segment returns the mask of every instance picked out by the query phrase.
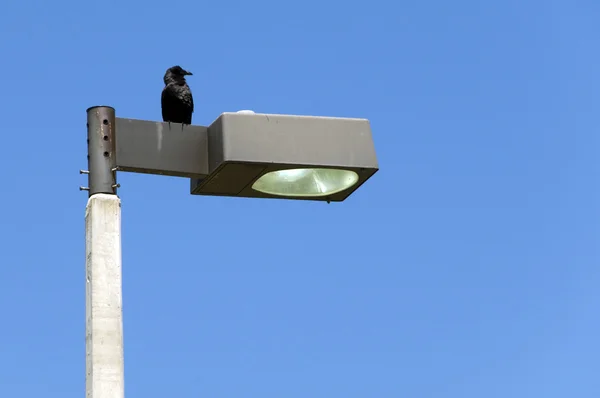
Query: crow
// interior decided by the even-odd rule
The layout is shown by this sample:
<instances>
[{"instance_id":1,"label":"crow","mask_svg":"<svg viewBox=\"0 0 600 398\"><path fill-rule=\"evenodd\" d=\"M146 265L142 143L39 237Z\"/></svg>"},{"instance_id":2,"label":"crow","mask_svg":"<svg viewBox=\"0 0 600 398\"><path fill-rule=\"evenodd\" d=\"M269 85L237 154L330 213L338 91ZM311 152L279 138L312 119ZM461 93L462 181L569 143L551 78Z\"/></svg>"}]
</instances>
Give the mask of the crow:
<instances>
[{"instance_id":1,"label":"crow","mask_svg":"<svg viewBox=\"0 0 600 398\"><path fill-rule=\"evenodd\" d=\"M171 123L182 123L182 131L184 124L192 125L192 114L194 110L194 105L191 91L184 77L193 74L176 65L167 69L163 79L165 84L161 97L161 103L163 122L169 122L169 128Z\"/></svg>"}]
</instances>

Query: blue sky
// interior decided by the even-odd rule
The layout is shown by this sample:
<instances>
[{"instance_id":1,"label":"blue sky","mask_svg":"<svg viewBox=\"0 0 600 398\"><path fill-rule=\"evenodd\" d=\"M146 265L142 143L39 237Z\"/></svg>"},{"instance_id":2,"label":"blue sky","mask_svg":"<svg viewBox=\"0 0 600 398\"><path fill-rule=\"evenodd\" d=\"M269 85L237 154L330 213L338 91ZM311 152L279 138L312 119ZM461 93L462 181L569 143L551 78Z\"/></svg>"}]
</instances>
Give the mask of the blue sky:
<instances>
[{"instance_id":1,"label":"blue sky","mask_svg":"<svg viewBox=\"0 0 600 398\"><path fill-rule=\"evenodd\" d=\"M0 239L0 397L82 397L84 393L84 211L87 195L77 190L87 180L77 172L86 166L85 109L102 103L116 108L118 117L160 120L160 94L164 69L176 63L195 73L189 80L197 105L194 123L208 125L222 112L251 109L257 112L369 118L381 170L345 202L338 204L190 196L187 179L121 173L126 397L445 398L600 397L600 320L598 140L600 3L589 0L362 2L316 1L43 2L7 0L0 7L0 61L3 152Z\"/></svg>"}]
</instances>

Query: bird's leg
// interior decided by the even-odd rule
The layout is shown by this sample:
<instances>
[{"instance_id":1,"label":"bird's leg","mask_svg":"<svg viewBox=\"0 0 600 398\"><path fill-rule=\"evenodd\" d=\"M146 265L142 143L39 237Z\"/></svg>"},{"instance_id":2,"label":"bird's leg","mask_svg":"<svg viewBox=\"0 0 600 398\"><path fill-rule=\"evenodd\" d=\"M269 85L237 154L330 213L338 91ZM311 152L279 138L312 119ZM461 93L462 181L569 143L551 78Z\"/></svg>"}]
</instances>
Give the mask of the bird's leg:
<instances>
[{"instance_id":1,"label":"bird's leg","mask_svg":"<svg viewBox=\"0 0 600 398\"><path fill-rule=\"evenodd\" d=\"M171 130L171 126L170 123L172 122L168 121L169 130Z\"/></svg>"},{"instance_id":2,"label":"bird's leg","mask_svg":"<svg viewBox=\"0 0 600 398\"><path fill-rule=\"evenodd\" d=\"M181 126L182 124L182 132L184 129L184 125L186 124L182 123Z\"/></svg>"}]
</instances>

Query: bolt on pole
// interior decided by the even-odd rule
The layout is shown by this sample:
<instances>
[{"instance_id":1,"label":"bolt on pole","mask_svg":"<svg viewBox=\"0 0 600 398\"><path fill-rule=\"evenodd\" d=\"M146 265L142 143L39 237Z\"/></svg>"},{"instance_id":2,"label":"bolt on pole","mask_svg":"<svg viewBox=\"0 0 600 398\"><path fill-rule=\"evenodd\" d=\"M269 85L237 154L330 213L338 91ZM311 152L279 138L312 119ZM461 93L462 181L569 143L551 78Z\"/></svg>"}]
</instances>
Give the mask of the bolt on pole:
<instances>
[{"instance_id":1,"label":"bolt on pole","mask_svg":"<svg viewBox=\"0 0 600 398\"><path fill-rule=\"evenodd\" d=\"M87 133L88 155L88 193L89 197L97 193L113 194L116 195L118 186L116 176L116 134L115 109L108 106L95 106L87 109Z\"/></svg>"}]
</instances>

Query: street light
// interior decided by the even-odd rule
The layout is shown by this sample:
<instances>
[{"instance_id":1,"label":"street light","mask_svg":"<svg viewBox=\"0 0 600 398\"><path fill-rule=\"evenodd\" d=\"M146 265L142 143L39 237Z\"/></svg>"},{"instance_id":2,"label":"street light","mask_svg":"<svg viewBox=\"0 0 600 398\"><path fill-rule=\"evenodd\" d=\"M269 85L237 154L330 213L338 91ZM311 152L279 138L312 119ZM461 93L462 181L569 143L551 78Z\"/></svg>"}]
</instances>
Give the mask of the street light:
<instances>
[{"instance_id":1,"label":"street light","mask_svg":"<svg viewBox=\"0 0 600 398\"><path fill-rule=\"evenodd\" d=\"M184 125L115 117L113 107L98 106L87 109L88 169L80 171L88 175L88 186L80 189L88 191L89 197L86 211L86 398L124 398L122 312L121 253L121 204L117 194L117 171L144 173L190 178L190 194L243 197L308 200L334 202L342 202L379 170L369 123L366 119L259 114L247 110L235 113L222 113L210 126Z\"/></svg>"},{"instance_id":2,"label":"street light","mask_svg":"<svg viewBox=\"0 0 600 398\"><path fill-rule=\"evenodd\" d=\"M208 127L192 125L183 128L178 124L116 118L116 153L115 166L121 171L160 174L190 178L190 193L196 195L206 195L310 200L334 202L343 201L375 173L378 167L369 121L365 119L259 114L244 111L240 113L223 113Z\"/></svg>"}]
</instances>

